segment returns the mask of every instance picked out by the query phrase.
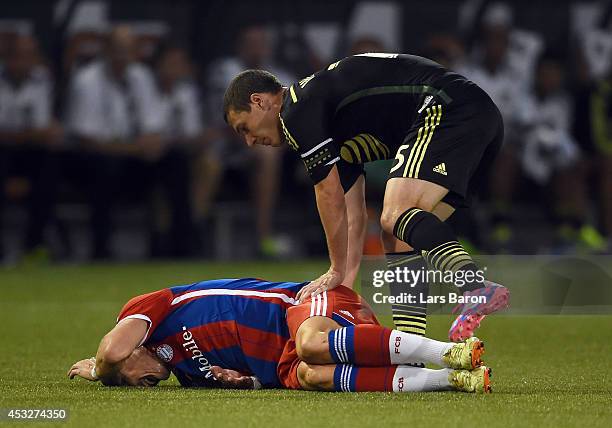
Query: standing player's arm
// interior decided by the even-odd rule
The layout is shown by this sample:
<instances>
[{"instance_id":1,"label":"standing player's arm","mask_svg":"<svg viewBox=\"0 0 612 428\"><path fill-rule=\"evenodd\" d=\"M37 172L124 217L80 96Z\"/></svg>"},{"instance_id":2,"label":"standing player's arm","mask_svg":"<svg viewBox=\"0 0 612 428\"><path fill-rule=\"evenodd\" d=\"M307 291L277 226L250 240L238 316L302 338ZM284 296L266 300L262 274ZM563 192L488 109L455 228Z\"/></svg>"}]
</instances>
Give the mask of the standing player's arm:
<instances>
[{"instance_id":1,"label":"standing player's arm","mask_svg":"<svg viewBox=\"0 0 612 428\"><path fill-rule=\"evenodd\" d=\"M365 179L364 175L360 175L356 182L345 195L345 199L348 224L348 240L347 263L346 273L343 284L347 287L352 288L357 277L359 270L362 256L367 224L367 214L365 198Z\"/></svg>"},{"instance_id":2,"label":"standing player's arm","mask_svg":"<svg viewBox=\"0 0 612 428\"><path fill-rule=\"evenodd\" d=\"M326 290L332 289L341 284L345 276L347 264L348 234L348 223L344 193L336 166L334 165L327 177L315 185L315 191L316 201L321 221L325 232L331 265L327 272L300 290L297 297L301 301L313 294L318 294Z\"/></svg>"},{"instance_id":3,"label":"standing player's arm","mask_svg":"<svg viewBox=\"0 0 612 428\"><path fill-rule=\"evenodd\" d=\"M344 279L347 263L348 237L348 221L344 193L336 165L334 166L326 178L315 185L315 192L317 205L319 213L325 232L331 265L329 272L333 272L339 280L337 285Z\"/></svg>"},{"instance_id":4,"label":"standing player's arm","mask_svg":"<svg viewBox=\"0 0 612 428\"><path fill-rule=\"evenodd\" d=\"M132 353L141 343L145 337L149 326L147 321L141 319L129 318L121 321L108 333L104 336L100 343L96 356L95 371L97 377L104 381L105 378L113 378L118 370L120 363L129 357Z\"/></svg>"}]
</instances>

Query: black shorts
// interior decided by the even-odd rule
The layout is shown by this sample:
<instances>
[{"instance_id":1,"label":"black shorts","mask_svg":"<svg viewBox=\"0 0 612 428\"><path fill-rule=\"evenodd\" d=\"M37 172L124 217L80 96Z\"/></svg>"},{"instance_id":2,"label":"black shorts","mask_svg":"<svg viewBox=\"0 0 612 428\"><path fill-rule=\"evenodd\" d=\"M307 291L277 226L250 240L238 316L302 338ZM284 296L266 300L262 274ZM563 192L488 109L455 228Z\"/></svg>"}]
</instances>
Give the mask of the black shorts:
<instances>
[{"instance_id":1,"label":"black shorts","mask_svg":"<svg viewBox=\"0 0 612 428\"><path fill-rule=\"evenodd\" d=\"M437 184L449 190L443 201L456 208L469 205L471 197L487 178L488 172L503 142L503 120L498 108L484 91L474 84L462 84L452 88L444 88L453 100L447 103L437 97L432 98L421 111L396 154L395 161L389 173L389 178L402 177L420 179Z\"/></svg>"}]
</instances>

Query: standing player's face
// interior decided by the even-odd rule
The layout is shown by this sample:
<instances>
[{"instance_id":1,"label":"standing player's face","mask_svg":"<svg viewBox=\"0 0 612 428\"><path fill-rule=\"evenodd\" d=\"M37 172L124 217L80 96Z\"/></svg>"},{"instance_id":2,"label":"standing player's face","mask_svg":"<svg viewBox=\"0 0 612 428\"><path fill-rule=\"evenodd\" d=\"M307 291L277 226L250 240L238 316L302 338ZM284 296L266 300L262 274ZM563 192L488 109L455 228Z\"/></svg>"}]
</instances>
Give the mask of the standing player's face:
<instances>
[{"instance_id":1,"label":"standing player's face","mask_svg":"<svg viewBox=\"0 0 612 428\"><path fill-rule=\"evenodd\" d=\"M157 385L159 381L168 379L170 375L170 371L163 363L144 347L139 347L124 361L121 367L120 373L123 383L132 386L143 386L148 387Z\"/></svg>"},{"instance_id":2,"label":"standing player's face","mask_svg":"<svg viewBox=\"0 0 612 428\"><path fill-rule=\"evenodd\" d=\"M270 94L253 94L251 106L251 110L238 112L231 110L228 115L228 121L230 125L245 141L248 146L260 145L278 147L281 143L280 133L278 127L278 111L273 106L273 100L267 96Z\"/></svg>"}]
</instances>

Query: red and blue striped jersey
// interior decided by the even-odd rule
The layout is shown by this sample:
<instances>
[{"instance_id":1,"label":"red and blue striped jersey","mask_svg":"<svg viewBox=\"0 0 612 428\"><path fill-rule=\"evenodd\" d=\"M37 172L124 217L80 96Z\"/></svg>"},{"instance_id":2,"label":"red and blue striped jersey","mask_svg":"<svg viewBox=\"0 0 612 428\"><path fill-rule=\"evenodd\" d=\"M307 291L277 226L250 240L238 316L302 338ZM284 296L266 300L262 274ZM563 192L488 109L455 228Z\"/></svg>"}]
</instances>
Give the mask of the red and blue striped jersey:
<instances>
[{"instance_id":1,"label":"red and blue striped jersey","mask_svg":"<svg viewBox=\"0 0 612 428\"><path fill-rule=\"evenodd\" d=\"M286 320L286 309L296 304L295 296L306 283L282 282L271 282L250 278L203 281L193 284L168 288L133 298L123 308L117 320L136 318L147 321L149 326L142 344L153 352L173 369L174 373L182 384L188 386L214 386L215 382L210 371L210 366L218 366L258 377L261 383L268 388L280 386L276 371L277 365L289 335Z\"/></svg>"}]
</instances>

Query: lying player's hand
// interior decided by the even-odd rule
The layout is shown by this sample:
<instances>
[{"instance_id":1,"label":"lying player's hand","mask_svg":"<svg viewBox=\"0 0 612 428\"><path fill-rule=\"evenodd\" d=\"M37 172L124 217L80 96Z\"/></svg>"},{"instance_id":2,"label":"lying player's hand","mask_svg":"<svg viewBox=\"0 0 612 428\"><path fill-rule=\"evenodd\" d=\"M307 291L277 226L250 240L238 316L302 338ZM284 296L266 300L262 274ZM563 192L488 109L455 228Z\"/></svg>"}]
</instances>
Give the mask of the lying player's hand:
<instances>
[{"instance_id":1,"label":"lying player's hand","mask_svg":"<svg viewBox=\"0 0 612 428\"><path fill-rule=\"evenodd\" d=\"M216 380L220 382L222 388L233 389L260 389L261 385L255 377L244 375L234 370L224 369L218 366L212 366L211 371Z\"/></svg>"},{"instance_id":2,"label":"lying player's hand","mask_svg":"<svg viewBox=\"0 0 612 428\"><path fill-rule=\"evenodd\" d=\"M86 379L90 381L96 381L97 379L92 376L92 371L95 366L95 358L89 358L77 362L72 366L68 372L69 379L72 379L76 376Z\"/></svg>"},{"instance_id":3,"label":"lying player's hand","mask_svg":"<svg viewBox=\"0 0 612 428\"><path fill-rule=\"evenodd\" d=\"M330 270L301 289L296 298L301 302L305 301L310 297L314 297L322 292L332 290L341 284L342 278L338 272Z\"/></svg>"}]
</instances>

